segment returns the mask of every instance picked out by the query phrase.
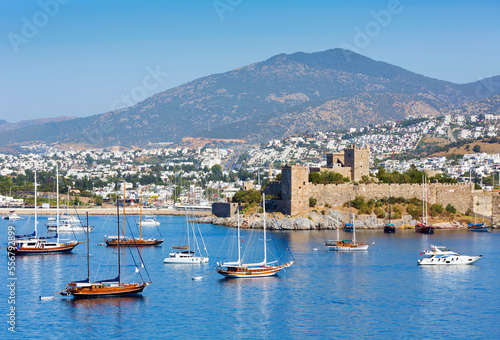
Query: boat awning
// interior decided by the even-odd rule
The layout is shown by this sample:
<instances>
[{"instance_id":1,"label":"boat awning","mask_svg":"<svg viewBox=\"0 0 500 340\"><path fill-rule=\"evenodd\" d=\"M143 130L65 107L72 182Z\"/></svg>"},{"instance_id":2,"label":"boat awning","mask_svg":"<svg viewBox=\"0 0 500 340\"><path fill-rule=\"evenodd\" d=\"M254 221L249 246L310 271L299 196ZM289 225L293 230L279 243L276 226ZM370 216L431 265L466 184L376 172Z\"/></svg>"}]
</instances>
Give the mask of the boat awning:
<instances>
[{"instance_id":1,"label":"boat awning","mask_svg":"<svg viewBox=\"0 0 500 340\"><path fill-rule=\"evenodd\" d=\"M101 283L118 282L120 281L120 277L118 275L116 278L112 279L101 280L97 280L96 282Z\"/></svg>"},{"instance_id":2,"label":"boat awning","mask_svg":"<svg viewBox=\"0 0 500 340\"><path fill-rule=\"evenodd\" d=\"M15 235L15 237L16 239L21 238L31 237L35 237L36 236L34 231L32 234L22 235Z\"/></svg>"},{"instance_id":3,"label":"boat awning","mask_svg":"<svg viewBox=\"0 0 500 340\"><path fill-rule=\"evenodd\" d=\"M173 246L170 248L174 249L183 250L188 250L189 248L189 246L187 245L185 246Z\"/></svg>"}]
</instances>

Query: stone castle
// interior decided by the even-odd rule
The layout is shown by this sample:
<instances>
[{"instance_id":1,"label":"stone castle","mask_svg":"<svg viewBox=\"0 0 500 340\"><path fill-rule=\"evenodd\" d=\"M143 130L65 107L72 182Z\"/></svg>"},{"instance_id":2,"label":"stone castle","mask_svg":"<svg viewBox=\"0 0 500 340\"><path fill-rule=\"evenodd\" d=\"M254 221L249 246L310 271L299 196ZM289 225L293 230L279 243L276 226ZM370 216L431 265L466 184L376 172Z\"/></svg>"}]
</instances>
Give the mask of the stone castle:
<instances>
[{"instance_id":1,"label":"stone castle","mask_svg":"<svg viewBox=\"0 0 500 340\"><path fill-rule=\"evenodd\" d=\"M283 166L281 181L273 181L263 192L274 197L273 203L276 209L288 215L295 215L302 211L308 211L310 197L316 198L318 206L339 206L356 196L362 196L366 199L380 199L388 196L410 198L422 198L422 184L385 184L381 183L361 184L356 183L364 176L369 174L369 149L351 146L342 153L335 153L327 154L327 168L310 168L303 166ZM429 205L436 203L444 205L451 204L460 212L466 212L469 208L480 213L483 192L474 190L474 184L467 183L455 184L431 183L428 186L428 201ZM309 173L318 171L333 171L350 178L352 182L340 184L315 184L309 182ZM490 216L493 211L499 210L500 196L496 193L489 193L486 198L488 211L486 215Z\"/></svg>"}]
</instances>

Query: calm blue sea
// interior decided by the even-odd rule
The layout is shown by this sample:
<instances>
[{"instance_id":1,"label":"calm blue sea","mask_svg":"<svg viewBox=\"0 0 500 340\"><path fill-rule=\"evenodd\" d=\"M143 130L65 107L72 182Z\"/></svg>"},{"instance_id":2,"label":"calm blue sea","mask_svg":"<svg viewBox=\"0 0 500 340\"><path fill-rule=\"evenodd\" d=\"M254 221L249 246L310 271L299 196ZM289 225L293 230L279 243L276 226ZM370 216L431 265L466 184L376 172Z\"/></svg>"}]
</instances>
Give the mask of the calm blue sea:
<instances>
[{"instance_id":1,"label":"calm blue sea","mask_svg":"<svg viewBox=\"0 0 500 340\"><path fill-rule=\"evenodd\" d=\"M269 338L273 339L304 338L443 339L497 338L500 312L500 232L478 233L439 230L433 235L423 235L410 231L400 231L392 235L377 231L358 231L358 240L373 243L367 253L344 253L328 252L323 245L325 240L335 238L335 231L301 231L283 233L296 259L296 264L278 277L244 280L224 279L214 272L214 263L226 255L226 246L219 252L221 245L234 238L227 227L204 224L200 225L211 259L209 265L169 265L162 263L172 246L185 244L185 218L160 216L160 231L165 240L163 246L142 249L142 254L153 283L138 297L80 300L58 296L53 301L39 301L39 295L47 296L63 289L67 282L86 278L86 244L79 245L72 254L44 256L18 257L15 262L17 282L16 295L16 338L86 339L119 338L163 339L182 338ZM113 216L91 216L90 221L95 227L90 244L92 278L112 278L116 273L116 250L102 245L104 235L116 235L116 222ZM431 244L444 245L460 253L471 255L483 255L483 259L471 266L429 268L416 266L420 252L429 248ZM0 337L5 340L8 335L8 260L5 256L0 269L3 284L0 293L2 319ZM133 261L127 250L122 256L124 280L136 280ZM15 223L18 233L30 233L33 227L33 219L25 218ZM0 221L2 247L6 248L8 221ZM156 228L148 228L144 234L158 236ZM242 231L243 245L250 238L249 231ZM279 248L283 248L279 233L274 233ZM203 276L203 281L191 281L192 276ZM40 229L44 228L46 217L39 220ZM262 235L254 232L257 242ZM85 235L78 235L79 240L85 240Z\"/></svg>"}]
</instances>

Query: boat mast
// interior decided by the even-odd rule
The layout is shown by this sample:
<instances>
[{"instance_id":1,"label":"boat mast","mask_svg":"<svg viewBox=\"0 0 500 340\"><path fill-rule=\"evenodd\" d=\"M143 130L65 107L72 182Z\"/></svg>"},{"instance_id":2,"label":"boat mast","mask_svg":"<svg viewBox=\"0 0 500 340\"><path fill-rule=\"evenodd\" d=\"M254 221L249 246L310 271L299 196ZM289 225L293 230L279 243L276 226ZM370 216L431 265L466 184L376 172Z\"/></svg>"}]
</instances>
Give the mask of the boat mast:
<instances>
[{"instance_id":1,"label":"boat mast","mask_svg":"<svg viewBox=\"0 0 500 340\"><path fill-rule=\"evenodd\" d=\"M338 220L338 216L337 218L336 228L337 236L337 241L340 241L340 236L339 232L340 224Z\"/></svg>"},{"instance_id":2,"label":"boat mast","mask_svg":"<svg viewBox=\"0 0 500 340\"><path fill-rule=\"evenodd\" d=\"M189 229L188 214L187 209L187 205L185 205L185 209L186 223L187 236L188 246L188 252L190 252L190 244Z\"/></svg>"},{"instance_id":3,"label":"boat mast","mask_svg":"<svg viewBox=\"0 0 500 340\"><path fill-rule=\"evenodd\" d=\"M119 205L118 194L117 197L117 239L117 243L118 263L118 280L120 285L121 283L121 273L120 254L120 232L119 230L120 226L119 209Z\"/></svg>"},{"instance_id":4,"label":"boat mast","mask_svg":"<svg viewBox=\"0 0 500 340\"><path fill-rule=\"evenodd\" d=\"M141 187L140 194L140 225L139 223L140 229L140 238L138 239L142 239L142 207L143 203L142 198L142 189Z\"/></svg>"},{"instance_id":5,"label":"boat mast","mask_svg":"<svg viewBox=\"0 0 500 340\"><path fill-rule=\"evenodd\" d=\"M355 226L354 215L351 217L353 217L352 219L353 235L353 242L355 245L356 241L356 237Z\"/></svg>"},{"instance_id":6,"label":"boat mast","mask_svg":"<svg viewBox=\"0 0 500 340\"><path fill-rule=\"evenodd\" d=\"M86 213L87 232L87 258L88 276L88 281L90 284L90 261L89 244L89 227L88 214L88 210Z\"/></svg>"},{"instance_id":7,"label":"boat mast","mask_svg":"<svg viewBox=\"0 0 500 340\"><path fill-rule=\"evenodd\" d=\"M389 199L389 226L391 223L391 190L390 190ZM390 188L391 189L390 184L389 185L389 190Z\"/></svg>"},{"instance_id":8,"label":"boat mast","mask_svg":"<svg viewBox=\"0 0 500 340\"><path fill-rule=\"evenodd\" d=\"M265 195L263 192L263 219L264 237L264 266L268 265L267 264L267 250L266 227L266 221L265 202Z\"/></svg>"},{"instance_id":9,"label":"boat mast","mask_svg":"<svg viewBox=\"0 0 500 340\"><path fill-rule=\"evenodd\" d=\"M126 214L125 210L126 192L126 183L124 180L123 184L124 188L123 193L124 197L123 195L123 237L125 237L125 232Z\"/></svg>"},{"instance_id":10,"label":"boat mast","mask_svg":"<svg viewBox=\"0 0 500 340\"><path fill-rule=\"evenodd\" d=\"M240 233L240 229L239 212L239 205L238 203L237 216L237 233L238 251L238 265L241 265L241 248Z\"/></svg>"},{"instance_id":11,"label":"boat mast","mask_svg":"<svg viewBox=\"0 0 500 340\"><path fill-rule=\"evenodd\" d=\"M56 215L57 213L56 222L56 227L57 243L59 243L59 182L58 167L58 163L56 163L56 190L57 210Z\"/></svg>"},{"instance_id":12,"label":"boat mast","mask_svg":"<svg viewBox=\"0 0 500 340\"><path fill-rule=\"evenodd\" d=\"M35 209L35 238L37 238L37 183L36 170L34 170L34 179L35 195L34 199Z\"/></svg>"}]
</instances>

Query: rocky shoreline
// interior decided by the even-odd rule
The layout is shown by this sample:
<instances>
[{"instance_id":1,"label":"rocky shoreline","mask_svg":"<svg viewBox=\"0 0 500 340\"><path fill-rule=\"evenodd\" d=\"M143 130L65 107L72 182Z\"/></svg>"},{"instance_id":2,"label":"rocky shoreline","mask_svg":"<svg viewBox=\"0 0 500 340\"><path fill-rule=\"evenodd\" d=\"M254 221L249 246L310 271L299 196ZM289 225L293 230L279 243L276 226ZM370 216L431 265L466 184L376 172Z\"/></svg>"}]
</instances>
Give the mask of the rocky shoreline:
<instances>
[{"instance_id":1,"label":"rocky shoreline","mask_svg":"<svg viewBox=\"0 0 500 340\"><path fill-rule=\"evenodd\" d=\"M334 210L330 210L324 215L313 212L306 218L302 217L292 218L286 217L277 220L282 230L334 230L342 226L348 219L348 214ZM372 215L360 215L355 217L355 227L359 229L383 229L384 225L384 220ZM195 219L200 223L206 223L231 227L237 227L237 218L222 218L211 215ZM263 229L263 218L262 214L249 215L251 216L240 217L240 227L246 229ZM406 218L392 221L396 228L403 229L414 229L416 221L407 216ZM438 229L463 229L468 227L455 221L456 222L445 222L432 224ZM276 224L275 219L268 215L266 217L266 225L268 229L273 230L279 229Z\"/></svg>"}]
</instances>

